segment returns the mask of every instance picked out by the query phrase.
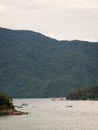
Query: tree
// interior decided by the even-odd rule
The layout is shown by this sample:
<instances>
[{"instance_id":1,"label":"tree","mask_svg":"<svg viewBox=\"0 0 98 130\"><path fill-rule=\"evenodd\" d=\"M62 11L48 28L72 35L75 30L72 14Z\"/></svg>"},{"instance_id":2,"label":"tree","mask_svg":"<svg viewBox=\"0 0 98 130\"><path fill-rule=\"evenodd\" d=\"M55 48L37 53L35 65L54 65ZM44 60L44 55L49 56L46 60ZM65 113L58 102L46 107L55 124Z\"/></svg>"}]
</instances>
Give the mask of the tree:
<instances>
[{"instance_id":1,"label":"tree","mask_svg":"<svg viewBox=\"0 0 98 130\"><path fill-rule=\"evenodd\" d=\"M0 93L0 110L9 109L14 109L14 107L12 99L4 94Z\"/></svg>"}]
</instances>

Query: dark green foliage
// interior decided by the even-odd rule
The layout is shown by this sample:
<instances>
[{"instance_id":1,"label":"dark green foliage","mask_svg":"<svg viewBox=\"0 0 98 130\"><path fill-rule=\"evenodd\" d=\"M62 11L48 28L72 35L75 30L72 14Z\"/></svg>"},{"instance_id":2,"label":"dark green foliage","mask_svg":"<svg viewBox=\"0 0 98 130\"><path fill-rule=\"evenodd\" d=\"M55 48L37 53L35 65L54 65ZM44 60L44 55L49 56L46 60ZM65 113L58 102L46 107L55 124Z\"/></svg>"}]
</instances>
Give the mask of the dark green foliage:
<instances>
[{"instance_id":1,"label":"dark green foliage","mask_svg":"<svg viewBox=\"0 0 98 130\"><path fill-rule=\"evenodd\" d=\"M54 39L52 39L41 34L30 31L19 31L11 30L0 28L0 91L6 93L11 97L59 97L66 96L71 90L92 85L97 85L98 83L98 43L93 43L81 41L58 41Z\"/></svg>"},{"instance_id":2,"label":"dark green foliage","mask_svg":"<svg viewBox=\"0 0 98 130\"><path fill-rule=\"evenodd\" d=\"M10 109L14 109L14 106L12 102L12 99L4 94L0 93L0 110Z\"/></svg>"},{"instance_id":3,"label":"dark green foliage","mask_svg":"<svg viewBox=\"0 0 98 130\"><path fill-rule=\"evenodd\" d=\"M76 100L88 100L86 99L94 100L98 100L98 86L93 86L95 87L91 87L83 88L79 90L73 90L67 97L67 99Z\"/></svg>"}]
</instances>

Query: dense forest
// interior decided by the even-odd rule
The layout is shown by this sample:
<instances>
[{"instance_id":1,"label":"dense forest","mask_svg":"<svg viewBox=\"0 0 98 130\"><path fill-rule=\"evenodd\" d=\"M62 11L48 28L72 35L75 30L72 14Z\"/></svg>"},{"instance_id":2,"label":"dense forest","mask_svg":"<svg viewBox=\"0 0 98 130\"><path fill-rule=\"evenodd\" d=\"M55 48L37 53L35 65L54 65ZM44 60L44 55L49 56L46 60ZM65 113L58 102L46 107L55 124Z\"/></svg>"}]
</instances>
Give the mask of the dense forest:
<instances>
[{"instance_id":1,"label":"dense forest","mask_svg":"<svg viewBox=\"0 0 98 130\"><path fill-rule=\"evenodd\" d=\"M67 99L76 100L98 100L98 86L95 86L91 87L84 88L77 90L73 90L67 97Z\"/></svg>"},{"instance_id":2,"label":"dense forest","mask_svg":"<svg viewBox=\"0 0 98 130\"><path fill-rule=\"evenodd\" d=\"M12 30L1 28L0 29L0 91L7 94L11 97L63 97L73 90L83 88L87 86L97 85L98 83L98 43L83 41L74 40L72 41L60 41L48 37L36 32L23 30Z\"/></svg>"}]
</instances>

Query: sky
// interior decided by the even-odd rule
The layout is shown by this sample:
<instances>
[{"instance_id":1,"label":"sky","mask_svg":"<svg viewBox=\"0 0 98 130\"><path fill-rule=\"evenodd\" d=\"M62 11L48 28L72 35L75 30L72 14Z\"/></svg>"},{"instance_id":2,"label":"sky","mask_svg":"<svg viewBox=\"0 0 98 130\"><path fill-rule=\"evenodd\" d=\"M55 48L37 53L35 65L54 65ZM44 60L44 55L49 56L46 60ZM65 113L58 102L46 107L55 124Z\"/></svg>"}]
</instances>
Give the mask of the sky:
<instances>
[{"instance_id":1,"label":"sky","mask_svg":"<svg viewBox=\"0 0 98 130\"><path fill-rule=\"evenodd\" d=\"M20 30L30 30L34 31L39 32L50 37L60 40L79 40L94 41L98 41L98 0L0 0L0 26L6 28Z\"/></svg>"}]
</instances>

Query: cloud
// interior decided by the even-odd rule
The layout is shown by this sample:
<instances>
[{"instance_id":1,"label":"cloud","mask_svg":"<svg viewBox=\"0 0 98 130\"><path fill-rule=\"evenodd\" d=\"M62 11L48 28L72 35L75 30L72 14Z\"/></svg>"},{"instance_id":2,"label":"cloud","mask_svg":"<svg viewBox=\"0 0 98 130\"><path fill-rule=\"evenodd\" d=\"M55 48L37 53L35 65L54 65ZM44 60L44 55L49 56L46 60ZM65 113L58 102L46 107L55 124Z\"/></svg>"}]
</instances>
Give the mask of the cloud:
<instances>
[{"instance_id":1,"label":"cloud","mask_svg":"<svg viewBox=\"0 0 98 130\"><path fill-rule=\"evenodd\" d=\"M87 38L85 38L85 40L93 42L96 42L97 40L95 36L91 36Z\"/></svg>"},{"instance_id":2,"label":"cloud","mask_svg":"<svg viewBox=\"0 0 98 130\"><path fill-rule=\"evenodd\" d=\"M70 39L72 40L73 38L77 39L81 39L85 38L86 39L88 38L92 40L93 39L97 39L98 34L97 29L98 31L98 0L0 0L0 26L11 28L20 29L28 29L44 33L44 34L48 34L52 37L54 37L58 39ZM92 36L94 36L94 38L89 38Z\"/></svg>"},{"instance_id":3,"label":"cloud","mask_svg":"<svg viewBox=\"0 0 98 130\"><path fill-rule=\"evenodd\" d=\"M30 1L26 0L20 0L22 1L18 0L13 0L15 1L11 0L0 0L0 3L4 6L6 6L6 9L7 7L10 11L11 9L14 10L16 9L29 11L30 10L39 10L43 9L41 10L51 8L55 6L56 6L56 5L58 2L58 0L53 0L55 1L51 0L35 0L37 1L33 0L28 0Z\"/></svg>"},{"instance_id":4,"label":"cloud","mask_svg":"<svg viewBox=\"0 0 98 130\"><path fill-rule=\"evenodd\" d=\"M6 11L6 7L7 9L6 5L2 4L0 4L0 12Z\"/></svg>"},{"instance_id":5,"label":"cloud","mask_svg":"<svg viewBox=\"0 0 98 130\"><path fill-rule=\"evenodd\" d=\"M4 8L10 10L8 11L13 10L28 11L32 11L30 10L35 11L36 9L36 11L40 10L38 11L43 10L64 10L62 9L67 10L74 10L72 9L76 10L79 9L77 10L88 9L86 10L91 9L98 9L98 1L96 0L28 0L30 1L26 0L20 0L22 1L18 0L0 0L0 4L2 7L0 8Z\"/></svg>"}]
</instances>

